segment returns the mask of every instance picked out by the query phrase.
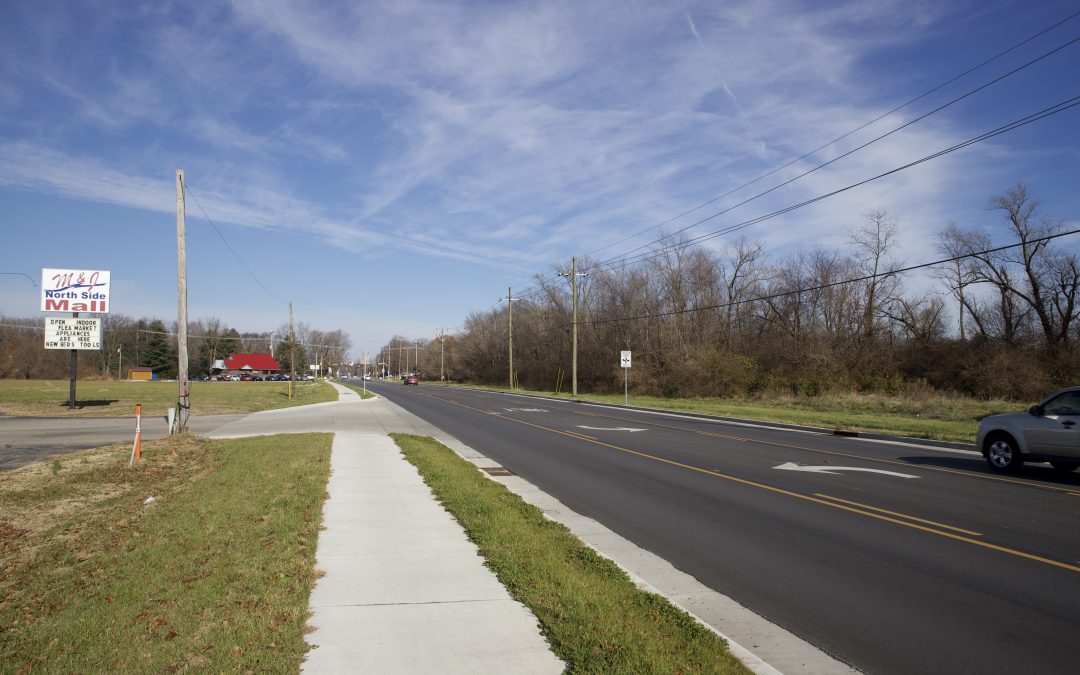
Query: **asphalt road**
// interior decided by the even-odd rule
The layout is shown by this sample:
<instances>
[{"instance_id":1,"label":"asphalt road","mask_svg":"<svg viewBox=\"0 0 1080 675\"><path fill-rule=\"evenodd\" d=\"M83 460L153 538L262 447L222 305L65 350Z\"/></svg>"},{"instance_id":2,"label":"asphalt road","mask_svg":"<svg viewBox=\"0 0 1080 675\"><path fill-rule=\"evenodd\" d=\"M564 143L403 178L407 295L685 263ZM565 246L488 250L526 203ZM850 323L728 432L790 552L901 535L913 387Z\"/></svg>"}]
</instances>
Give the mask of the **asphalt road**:
<instances>
[{"instance_id":1,"label":"asphalt road","mask_svg":"<svg viewBox=\"0 0 1080 675\"><path fill-rule=\"evenodd\" d=\"M912 444L887 443L702 419L435 386L373 382L370 388L471 446L567 504L856 668L873 673L1076 673L1080 664L1080 472L1064 475L1034 464L1017 476L990 475L979 455Z\"/></svg>"}]
</instances>

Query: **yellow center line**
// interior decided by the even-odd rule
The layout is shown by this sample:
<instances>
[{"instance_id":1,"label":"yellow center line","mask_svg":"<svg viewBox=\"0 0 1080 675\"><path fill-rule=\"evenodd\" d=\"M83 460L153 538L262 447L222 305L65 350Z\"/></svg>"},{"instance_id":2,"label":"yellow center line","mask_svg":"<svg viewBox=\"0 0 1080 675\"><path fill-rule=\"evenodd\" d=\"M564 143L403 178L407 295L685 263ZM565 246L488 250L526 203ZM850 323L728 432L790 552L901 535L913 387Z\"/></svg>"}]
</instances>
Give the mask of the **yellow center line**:
<instances>
[{"instance_id":1,"label":"yellow center line","mask_svg":"<svg viewBox=\"0 0 1080 675\"><path fill-rule=\"evenodd\" d=\"M815 496L859 507L860 508L888 514L911 520L928 524L937 527L955 531L974 536L983 536L980 533L955 527L893 511L831 496L815 492Z\"/></svg>"},{"instance_id":2,"label":"yellow center line","mask_svg":"<svg viewBox=\"0 0 1080 675\"><path fill-rule=\"evenodd\" d=\"M693 430L678 426L640 419L630 419L613 415L606 415L594 413L583 413L571 410L566 411L575 414L585 414L621 422L645 424L649 426L742 442L747 442L803 451L900 466L957 475L965 477L1021 485L1026 487L1080 496L1070 488L1064 488L997 476L899 461L791 444L707 431Z\"/></svg>"},{"instance_id":3,"label":"yellow center line","mask_svg":"<svg viewBox=\"0 0 1080 675\"><path fill-rule=\"evenodd\" d=\"M889 516L808 495L714 471L592 439L587 440L576 434L509 417L501 417L505 420L580 440L628 454L730 481L857 514L977 546L1042 563L1075 572L1080 572L1080 566L1065 563L1033 554L960 535L935 529ZM484 411L452 400L431 396L460 407L483 413ZM921 520L908 516L900 516L914 520Z\"/></svg>"}]
</instances>

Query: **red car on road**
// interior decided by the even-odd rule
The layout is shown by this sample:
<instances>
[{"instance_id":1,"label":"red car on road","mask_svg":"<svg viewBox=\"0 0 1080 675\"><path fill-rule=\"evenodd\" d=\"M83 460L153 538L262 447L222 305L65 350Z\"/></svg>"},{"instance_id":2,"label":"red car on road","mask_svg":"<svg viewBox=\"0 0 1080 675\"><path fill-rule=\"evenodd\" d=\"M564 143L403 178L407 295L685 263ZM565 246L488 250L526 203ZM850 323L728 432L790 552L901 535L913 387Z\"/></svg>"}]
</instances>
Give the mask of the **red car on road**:
<instances>
[{"instance_id":1,"label":"red car on road","mask_svg":"<svg viewBox=\"0 0 1080 675\"><path fill-rule=\"evenodd\" d=\"M418 385L418 377L415 375L407 375L403 380L404 385Z\"/></svg>"}]
</instances>

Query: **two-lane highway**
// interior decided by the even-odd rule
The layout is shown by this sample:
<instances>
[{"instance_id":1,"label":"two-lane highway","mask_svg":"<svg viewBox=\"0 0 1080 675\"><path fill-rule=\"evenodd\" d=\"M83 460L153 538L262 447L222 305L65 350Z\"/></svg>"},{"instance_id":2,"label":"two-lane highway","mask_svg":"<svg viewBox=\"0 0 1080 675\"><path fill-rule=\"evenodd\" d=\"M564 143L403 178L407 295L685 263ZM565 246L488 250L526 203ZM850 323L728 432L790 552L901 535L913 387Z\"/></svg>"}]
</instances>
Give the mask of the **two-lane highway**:
<instances>
[{"instance_id":1,"label":"two-lane highway","mask_svg":"<svg viewBox=\"0 0 1080 675\"><path fill-rule=\"evenodd\" d=\"M565 503L851 665L868 672L1076 672L1080 659L1080 474L1061 474L1034 465L1018 476L990 475L978 455L916 445L877 442L706 419L454 388L374 383L371 388L493 459Z\"/></svg>"}]
</instances>

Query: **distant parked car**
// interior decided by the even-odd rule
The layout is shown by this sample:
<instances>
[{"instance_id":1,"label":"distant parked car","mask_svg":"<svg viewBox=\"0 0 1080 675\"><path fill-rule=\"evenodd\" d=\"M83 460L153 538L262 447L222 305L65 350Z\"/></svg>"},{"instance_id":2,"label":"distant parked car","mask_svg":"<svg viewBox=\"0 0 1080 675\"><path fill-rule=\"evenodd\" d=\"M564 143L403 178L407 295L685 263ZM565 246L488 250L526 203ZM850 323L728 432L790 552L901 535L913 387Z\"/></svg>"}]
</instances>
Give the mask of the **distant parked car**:
<instances>
[{"instance_id":1,"label":"distant parked car","mask_svg":"<svg viewBox=\"0 0 1080 675\"><path fill-rule=\"evenodd\" d=\"M1017 471L1025 461L1046 462L1059 471L1072 471L1080 467L1080 385L1058 391L1026 412L991 415L980 421L975 445L983 455L992 470L1000 472Z\"/></svg>"},{"instance_id":2,"label":"distant parked car","mask_svg":"<svg viewBox=\"0 0 1080 675\"><path fill-rule=\"evenodd\" d=\"M239 380L242 381L251 381L252 379L252 375L246 373L239 375Z\"/></svg>"},{"instance_id":3,"label":"distant parked car","mask_svg":"<svg viewBox=\"0 0 1080 675\"><path fill-rule=\"evenodd\" d=\"M415 375L409 375L404 378L403 385L418 385L418 377Z\"/></svg>"},{"instance_id":4,"label":"distant parked car","mask_svg":"<svg viewBox=\"0 0 1080 675\"><path fill-rule=\"evenodd\" d=\"M264 377L257 375L252 375L251 378L252 381L264 381Z\"/></svg>"}]
</instances>

